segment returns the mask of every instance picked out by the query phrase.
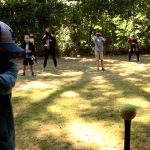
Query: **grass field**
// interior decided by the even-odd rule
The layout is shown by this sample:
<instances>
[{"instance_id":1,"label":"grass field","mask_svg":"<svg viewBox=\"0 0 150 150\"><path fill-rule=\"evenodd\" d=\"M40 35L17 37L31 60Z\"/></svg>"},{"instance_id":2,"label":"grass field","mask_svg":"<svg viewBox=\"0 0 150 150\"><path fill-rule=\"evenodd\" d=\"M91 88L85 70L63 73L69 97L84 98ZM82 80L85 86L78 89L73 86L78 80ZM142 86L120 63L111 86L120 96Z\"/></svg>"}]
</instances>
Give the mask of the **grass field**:
<instances>
[{"instance_id":1,"label":"grass field","mask_svg":"<svg viewBox=\"0 0 150 150\"><path fill-rule=\"evenodd\" d=\"M127 103L135 105L137 109L137 116L132 120L131 135L131 150L150 150L150 55L143 55L140 62L127 62L127 56L118 56L106 57L105 62L105 67L107 71L96 71L95 62L93 58L58 58L58 71L54 71L52 60L49 60L46 72L41 72L42 68L43 58L38 58L38 64L35 65L35 73L38 74L34 77L30 76L30 70L27 70L27 76L23 77L20 75L23 71L19 71L18 79L15 87L13 91L13 103L16 127L16 134L17 150L123 150L124 126L124 122L120 116L119 110L122 105ZM21 68L21 60L16 60Z\"/></svg>"}]
</instances>

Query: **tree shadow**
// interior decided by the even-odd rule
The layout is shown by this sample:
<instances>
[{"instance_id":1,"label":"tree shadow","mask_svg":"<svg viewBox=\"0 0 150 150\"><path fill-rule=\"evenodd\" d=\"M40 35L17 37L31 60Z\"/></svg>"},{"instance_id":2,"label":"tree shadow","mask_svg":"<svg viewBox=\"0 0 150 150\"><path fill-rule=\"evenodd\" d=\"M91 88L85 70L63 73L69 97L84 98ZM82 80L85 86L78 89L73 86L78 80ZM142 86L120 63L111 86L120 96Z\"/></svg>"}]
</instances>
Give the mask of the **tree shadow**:
<instances>
[{"instance_id":1,"label":"tree shadow","mask_svg":"<svg viewBox=\"0 0 150 150\"><path fill-rule=\"evenodd\" d=\"M42 123L49 125L47 124L56 124L60 126L62 128L66 122L66 118L59 113L53 113L48 111L46 107L52 105L55 101L56 98L59 99L60 95L65 92L73 89L75 91L79 89L80 86L81 90L83 88L89 83L84 80L84 78L85 74L83 74L81 78L77 82L73 82L68 84L67 83L63 86L61 87L57 90L52 93L51 93L45 98L37 102L31 103L24 108L22 110L20 113L16 114L15 120L16 122L16 130L18 143L18 147L20 150L24 149L29 148L26 144L27 143L33 143L30 145L41 147L38 149L51 149L51 145L52 145L52 149L57 149L61 148L62 150L69 149L76 149L72 147L72 143L68 141L66 137L56 137L58 136L54 137L56 135L50 135L45 137L39 138L36 137L36 133L38 132L38 127L40 127L41 129ZM29 94L29 98L27 95L24 97L19 97L21 96L14 97L14 105L21 105L21 101L23 103L26 101L30 101L30 95L32 95L32 89ZM43 77L39 78L40 81L44 80L44 81L49 79L44 77L42 78ZM87 149L87 147L83 145L77 148L79 149L83 147L83 149ZM32 127L32 122L34 125L34 122L38 124ZM26 78L24 83L29 83ZM57 138L56 143L55 140L56 138ZM30 123L31 121L31 125L30 127ZM18 83L21 84L21 83L22 82ZM64 108L65 110L65 105Z\"/></svg>"},{"instance_id":2,"label":"tree shadow","mask_svg":"<svg viewBox=\"0 0 150 150\"><path fill-rule=\"evenodd\" d=\"M64 150L69 149L84 149L88 150L88 149L92 150L92 147L84 146L86 145L81 145L76 148L74 146L70 139L63 134L59 137L54 134L45 135L44 137L38 138L37 134L43 123L43 121L45 125L53 124L51 125L56 124L62 128L67 123L67 119L59 113L54 113L47 110L47 106L55 103L55 99L59 99L61 94L67 91L73 90L78 93L81 97L85 99L85 101L90 101L90 106L92 107L80 109L78 113L79 117L80 117L86 121L96 120L97 121L105 121L109 124L116 123L120 124L121 120L119 113L119 109L116 105L116 100L121 95L113 96L113 92L119 89L122 95L121 96L129 99L140 95L143 98L149 102L149 93L143 90L138 86L131 82L126 80L126 78L119 75L115 72L109 71L90 74L85 72L91 65L91 61L93 66L95 66L93 58L90 62L88 60L82 61L80 59L74 60L71 62L70 58L64 65L66 66L63 68L61 63L62 70L61 74L57 76L51 74L46 76L39 76L33 79L29 79L25 78L25 79L19 78L24 81L19 81L18 84L24 84L28 83L32 80L33 81L44 81L49 82L49 80L61 80L65 78L71 79L74 76L63 76L63 70L68 69L77 72L81 71L84 73L80 76L82 77L75 82L71 81L65 83L52 93L51 93L45 98L37 102L31 103L26 107L18 114L17 114L15 118L16 122L16 126L18 145L19 150L29 149L31 145L31 147L37 146L37 150L40 149L44 150L51 149L58 149ZM93 78L99 76L103 77L112 87L112 89L98 88L100 87L94 87L92 82ZM30 98L27 96L23 97L17 96L19 97L14 97L14 104L19 106L23 102L25 102L24 97L26 99ZM138 128L145 128L143 124L140 124L135 130L134 132L138 131ZM138 143L138 141L133 141L133 147L135 150ZM33 126L29 124L35 121L38 125ZM111 90L112 94L108 95L105 93L109 91L107 90ZM143 75L135 75L136 78L141 78ZM144 81L148 79L148 77L144 77ZM140 146L138 146L138 150L142 150ZM131 77L135 74L131 74L127 77L131 76ZM137 93L132 93L132 91L137 91ZM29 95L34 93L30 91ZM144 133L144 139L147 141ZM70 62L71 66L66 63ZM145 125L147 129L149 125ZM114 62L118 64L117 60ZM28 146L27 143L31 143ZM108 65L110 64L108 60ZM62 109L66 109L65 107Z\"/></svg>"}]
</instances>

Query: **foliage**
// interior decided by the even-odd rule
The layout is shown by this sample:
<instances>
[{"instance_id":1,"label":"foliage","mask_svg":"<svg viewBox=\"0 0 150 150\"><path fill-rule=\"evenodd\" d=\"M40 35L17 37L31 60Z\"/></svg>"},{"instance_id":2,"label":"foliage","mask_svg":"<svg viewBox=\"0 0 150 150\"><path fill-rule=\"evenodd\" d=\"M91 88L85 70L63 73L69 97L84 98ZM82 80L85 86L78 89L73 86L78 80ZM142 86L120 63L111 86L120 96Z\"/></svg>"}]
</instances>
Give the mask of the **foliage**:
<instances>
[{"instance_id":1,"label":"foliage","mask_svg":"<svg viewBox=\"0 0 150 150\"><path fill-rule=\"evenodd\" d=\"M105 51L109 53L120 53L127 52L127 41L129 36L132 32L136 34L138 39L142 44L144 52L149 52L150 46L149 38L150 34L150 19L149 15L150 11L150 0L104 0L44 0L4 0L0 2L0 12L1 20L11 25L16 34L16 40L20 43L22 39L24 34L31 33L35 34L36 40L37 50L40 51L42 50L41 41L43 34L44 28L48 26L51 28L52 33L56 36L61 56L62 55L75 55L78 53L83 53L82 49L85 49L85 54L90 54L91 48L91 43L92 39L95 34L95 30L98 29L102 30L103 36L108 40L105 44Z\"/></svg>"}]
</instances>

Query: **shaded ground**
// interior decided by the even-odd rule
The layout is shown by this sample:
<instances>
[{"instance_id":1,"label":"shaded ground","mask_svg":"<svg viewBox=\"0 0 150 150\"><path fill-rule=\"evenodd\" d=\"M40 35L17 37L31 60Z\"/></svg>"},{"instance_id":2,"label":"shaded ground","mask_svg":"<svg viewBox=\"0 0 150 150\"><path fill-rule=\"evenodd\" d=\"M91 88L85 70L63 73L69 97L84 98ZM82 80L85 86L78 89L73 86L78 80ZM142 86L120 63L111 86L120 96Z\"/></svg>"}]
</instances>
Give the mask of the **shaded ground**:
<instances>
[{"instance_id":1,"label":"shaded ground","mask_svg":"<svg viewBox=\"0 0 150 150\"><path fill-rule=\"evenodd\" d=\"M46 72L42 72L42 59L40 58L35 66L37 76L34 77L30 76L30 70L27 71L28 76L22 77L21 75L22 71L19 72L17 84L13 91L13 103L15 116L17 148L19 150L123 150L123 134L124 130L123 121L120 116L119 111L120 106L126 103L134 104L137 108L137 115L133 121L131 131L132 132L131 139L131 149L136 150L149 150L150 144L150 94L150 55L146 55L141 58L141 62L127 62L127 56L110 57L106 57L105 66L107 71L103 72L96 72L95 62L93 58L64 58L58 59L58 71L55 71L51 60L49 60L49 65ZM21 67L21 60L17 60L17 64Z\"/></svg>"}]
</instances>

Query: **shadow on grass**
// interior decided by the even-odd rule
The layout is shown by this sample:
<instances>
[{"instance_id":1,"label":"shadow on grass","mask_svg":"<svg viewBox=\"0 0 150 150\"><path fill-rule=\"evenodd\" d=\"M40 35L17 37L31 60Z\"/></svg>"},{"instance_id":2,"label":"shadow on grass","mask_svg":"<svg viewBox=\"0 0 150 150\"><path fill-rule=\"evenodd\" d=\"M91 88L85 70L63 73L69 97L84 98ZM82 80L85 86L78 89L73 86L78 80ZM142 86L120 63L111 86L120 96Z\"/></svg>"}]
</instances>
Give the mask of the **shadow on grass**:
<instances>
[{"instance_id":1,"label":"shadow on grass","mask_svg":"<svg viewBox=\"0 0 150 150\"><path fill-rule=\"evenodd\" d=\"M108 96L104 95L103 96L103 93L107 92L107 89L97 89L101 94L96 95L98 96L99 95L103 97L102 99L101 97L99 102L91 102L92 107L88 109L82 110L81 115L85 120L89 120L107 121L110 126L112 121L117 123L118 121L118 125L121 119L119 111L119 108L116 108L115 106L117 102L116 100L120 97L119 96L115 96L116 99L111 98L111 95L113 98L113 92L115 92L118 88L121 92L121 96L126 98L126 99L130 100L131 103L137 105L136 102L136 97L140 97L145 100L145 101L150 102L150 93L143 90L141 86L143 86L150 81L150 75L146 77L142 77L146 74L142 71L141 74L132 74L127 76L127 77L131 77L140 78L141 83L143 79L143 85L138 86L133 83L135 82L128 81L127 82L126 77L123 77L111 71L107 71L107 72L101 74L105 80L109 82L109 84L113 86L112 94ZM136 123L136 127L135 125L133 129L134 130L133 134L132 149L141 150L147 150L150 148L146 146L149 145L148 142L150 139L150 129L149 127L150 123L145 124L141 122L140 123ZM139 105L137 111L141 109L143 109L143 107ZM86 98L87 95L82 95ZM119 104L121 105L125 102L123 102Z\"/></svg>"},{"instance_id":2,"label":"shadow on grass","mask_svg":"<svg viewBox=\"0 0 150 150\"><path fill-rule=\"evenodd\" d=\"M58 113L54 113L50 112L47 109L48 104L49 106L53 104L55 99L59 99L60 95L65 92L71 90L78 91L80 86L81 89L85 87L88 83L85 79L85 74L83 74L83 76L76 82L71 82L70 84L66 84L54 92L50 94L44 99L40 100L40 102L37 102L31 103L24 108L21 112L17 114L15 118L16 122L16 127L17 135L18 142L17 140L19 150L27 149L36 145L39 149L44 150L50 149L55 150L59 149L57 150L75 149L70 141L70 139L68 140L63 133L62 133L61 137L60 137L53 135L46 136L39 138L36 137L39 128L41 128L42 124L44 124L43 126L47 124L55 124L60 126L60 128L64 128L63 127L66 122L66 118L60 115L62 114ZM26 100L22 101L24 99L21 97L14 97L14 104L17 105L15 104L21 105L21 101L24 103ZM79 145L81 146L76 149L92 149L92 147L90 148L84 145ZM30 95L32 95L32 91L30 91L29 96L23 97L29 100ZM33 143L30 146L27 143ZM55 79L55 77L54 76L51 80ZM37 123L34 127L34 122ZM43 80L45 81L45 79L43 76ZM40 78L40 81L42 81L42 78ZM65 105L63 109L67 109L65 107ZM26 83L28 83L27 80ZM21 84L21 83L22 82L18 83ZM50 130L52 129L47 129Z\"/></svg>"},{"instance_id":3,"label":"shadow on grass","mask_svg":"<svg viewBox=\"0 0 150 150\"><path fill-rule=\"evenodd\" d=\"M103 121L107 121L109 125L112 122L116 122L120 123L121 117L120 119L119 110L116 106L116 99L121 97L118 95L113 97L113 92L119 89L122 95L121 96L129 99L140 95L143 98L149 102L149 93L143 90L138 86L134 85L132 82L128 81L123 77L119 75L115 72L110 71L95 73L94 74L84 73L78 81L74 82L67 82L64 85L59 87L55 92L51 93L45 98L37 102L31 103L19 113L15 116L17 134L18 146L19 150L29 149L34 147L38 150L54 150L81 149L92 150L92 147L88 147L84 145L79 145L76 149L70 139L69 140L63 132L58 136L54 134L44 135L46 136L38 138L37 133L39 132L39 128L47 124L56 124L62 128L67 122L66 118L59 113L53 113L47 110L47 105L52 105L55 101L55 99L59 99L60 95L65 92L71 90L76 92L80 94L81 98L85 98L85 101L89 101L91 106L90 108L83 109L78 112L79 116L80 117L87 121L95 120L98 121L102 120ZM63 70L67 69L78 72L79 71L83 71L87 70L91 63L88 60L84 61L78 59L73 61L73 66L67 65L72 60L68 60L64 63L65 67L62 67L62 64L60 65L62 68L62 73L58 76L52 75L44 77L40 76L37 77L32 80L44 81L55 80L61 80L62 76ZM93 77L97 76L102 76L112 87L112 95L104 95L109 89L98 88L93 88L92 84ZM14 105L21 105L21 102L25 102L21 96L15 98ZM136 127L134 132L139 131L139 128L148 128L148 126L141 123ZM139 141L134 141L133 147L136 149L136 145L137 145ZM28 79L22 79L24 84L29 83ZM149 81L148 76L143 79ZM138 146L137 150L141 150L141 146ZM137 77L142 78L142 75L137 75ZM30 97L31 92L28 97L24 97L26 99ZM147 141L145 137L145 132L144 135L144 139ZM21 80L18 84L22 84ZM73 77L69 76L68 79ZM132 74L128 76L134 76ZM37 123L34 126L34 122ZM93 66L95 66L94 63L93 61ZM117 63L117 60L114 62ZM111 63L107 63L108 65ZM64 109L66 109L64 105ZM65 76L62 77L65 78Z\"/></svg>"}]
</instances>

